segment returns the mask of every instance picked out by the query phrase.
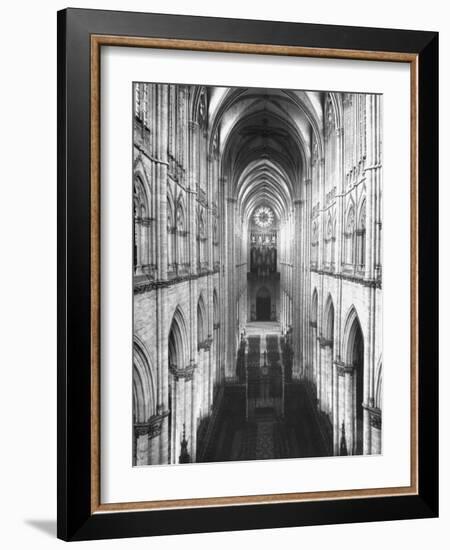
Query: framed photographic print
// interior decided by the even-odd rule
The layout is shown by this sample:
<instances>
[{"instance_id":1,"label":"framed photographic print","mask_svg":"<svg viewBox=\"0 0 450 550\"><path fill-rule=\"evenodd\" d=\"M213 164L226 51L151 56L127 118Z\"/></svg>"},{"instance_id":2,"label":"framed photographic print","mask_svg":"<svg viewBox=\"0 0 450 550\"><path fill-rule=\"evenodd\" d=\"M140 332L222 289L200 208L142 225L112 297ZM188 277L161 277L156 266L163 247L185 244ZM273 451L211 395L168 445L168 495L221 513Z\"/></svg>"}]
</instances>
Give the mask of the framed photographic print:
<instances>
[{"instance_id":1,"label":"framed photographic print","mask_svg":"<svg viewBox=\"0 0 450 550\"><path fill-rule=\"evenodd\" d=\"M58 13L58 263L59 267L58 432L58 537L73 540L431 517L438 515L437 229L438 35L428 32L70 9Z\"/></svg>"}]
</instances>

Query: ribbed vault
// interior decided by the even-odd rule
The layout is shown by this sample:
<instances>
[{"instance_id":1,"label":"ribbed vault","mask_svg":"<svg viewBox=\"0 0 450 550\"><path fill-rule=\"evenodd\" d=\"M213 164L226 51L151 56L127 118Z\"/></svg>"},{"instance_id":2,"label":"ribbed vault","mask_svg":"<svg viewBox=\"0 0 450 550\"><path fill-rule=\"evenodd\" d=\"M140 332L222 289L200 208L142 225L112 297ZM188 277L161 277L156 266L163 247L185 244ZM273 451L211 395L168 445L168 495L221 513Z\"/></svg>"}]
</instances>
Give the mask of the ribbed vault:
<instances>
[{"instance_id":1,"label":"ribbed vault","mask_svg":"<svg viewBox=\"0 0 450 550\"><path fill-rule=\"evenodd\" d=\"M321 135L320 129L322 124L319 98L313 93L260 89L220 89L215 89L210 101L210 116L212 117L211 136L220 135L220 145L222 174L226 182L225 195L236 200L240 219L245 227L254 209L261 205L270 205L280 221L286 220L296 198L300 198L302 193L302 181L308 177L311 135Z\"/></svg>"}]
</instances>

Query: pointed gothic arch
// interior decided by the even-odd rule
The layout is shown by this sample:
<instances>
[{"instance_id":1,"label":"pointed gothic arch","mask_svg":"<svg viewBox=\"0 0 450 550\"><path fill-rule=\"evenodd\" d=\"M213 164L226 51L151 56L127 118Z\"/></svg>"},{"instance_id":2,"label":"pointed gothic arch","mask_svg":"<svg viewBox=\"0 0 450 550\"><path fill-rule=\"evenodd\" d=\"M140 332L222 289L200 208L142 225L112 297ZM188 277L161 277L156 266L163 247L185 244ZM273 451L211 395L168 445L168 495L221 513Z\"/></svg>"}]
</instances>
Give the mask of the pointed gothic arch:
<instances>
[{"instance_id":1,"label":"pointed gothic arch","mask_svg":"<svg viewBox=\"0 0 450 550\"><path fill-rule=\"evenodd\" d=\"M148 442L145 427L148 423L150 419L156 412L156 387L154 374L149 355L143 343L135 336L133 344L133 359L132 392L133 428L133 465L149 464ZM142 436L140 428L144 427L144 433Z\"/></svg>"},{"instance_id":2,"label":"pointed gothic arch","mask_svg":"<svg viewBox=\"0 0 450 550\"><path fill-rule=\"evenodd\" d=\"M334 305L330 292L327 297L323 311L321 328L320 349L320 365L318 391L319 399L321 410L327 414L331 422L332 414L332 400L333 362L334 338Z\"/></svg>"},{"instance_id":3,"label":"pointed gothic arch","mask_svg":"<svg viewBox=\"0 0 450 550\"><path fill-rule=\"evenodd\" d=\"M206 340L208 336L208 323L207 312L203 295L201 292L197 305L197 342L198 346L202 345Z\"/></svg>"},{"instance_id":4,"label":"pointed gothic arch","mask_svg":"<svg viewBox=\"0 0 450 550\"><path fill-rule=\"evenodd\" d=\"M333 344L334 340L334 305L332 297L330 292L327 297L326 303L324 309L323 321L322 330L323 337L329 342Z\"/></svg>"},{"instance_id":5,"label":"pointed gothic arch","mask_svg":"<svg viewBox=\"0 0 450 550\"><path fill-rule=\"evenodd\" d=\"M169 364L178 369L184 368L188 365L189 359L187 330L186 326L185 317L180 307L178 306L174 313L170 327L169 334Z\"/></svg>"},{"instance_id":6,"label":"pointed gothic arch","mask_svg":"<svg viewBox=\"0 0 450 550\"><path fill-rule=\"evenodd\" d=\"M133 241L133 262L135 274L139 274L148 270L149 264L153 262L151 241L152 239L151 226L151 201L147 190L148 188L144 174L140 171L136 171L133 180L133 218L134 222Z\"/></svg>"},{"instance_id":7,"label":"pointed gothic arch","mask_svg":"<svg viewBox=\"0 0 450 550\"><path fill-rule=\"evenodd\" d=\"M168 338L168 354L169 376L168 401L169 418L168 419L168 463L176 463L178 459L179 437L179 415L183 412L178 403L179 391L177 391L178 381L182 372L189 366L189 361L188 332L184 314L178 305L172 318Z\"/></svg>"},{"instance_id":8,"label":"pointed gothic arch","mask_svg":"<svg viewBox=\"0 0 450 550\"><path fill-rule=\"evenodd\" d=\"M173 198L170 190L168 190L167 197L166 207L167 227L167 267L169 272L173 272L175 270L176 256L176 233L175 210Z\"/></svg>"},{"instance_id":9,"label":"pointed gothic arch","mask_svg":"<svg viewBox=\"0 0 450 550\"><path fill-rule=\"evenodd\" d=\"M180 193L177 200L175 216L176 234L176 265L178 274L184 274L186 271L188 260L187 233L188 235L185 200L183 194Z\"/></svg>"},{"instance_id":10,"label":"pointed gothic arch","mask_svg":"<svg viewBox=\"0 0 450 550\"><path fill-rule=\"evenodd\" d=\"M343 263L345 269L352 269L355 262L355 242L356 220L355 204L351 197L347 205L344 227L344 233L343 237L344 243Z\"/></svg>"},{"instance_id":11,"label":"pointed gothic arch","mask_svg":"<svg viewBox=\"0 0 450 550\"><path fill-rule=\"evenodd\" d=\"M365 266L366 262L366 199L364 194L360 201L358 212L356 230L356 265L358 270L363 270Z\"/></svg>"},{"instance_id":12,"label":"pointed gothic arch","mask_svg":"<svg viewBox=\"0 0 450 550\"><path fill-rule=\"evenodd\" d=\"M350 450L351 454L363 454L364 450L364 443L363 439L364 427L364 379L365 375L364 368L364 337L360 321L355 307L352 306L347 316L344 332L343 353L347 367L351 374L351 384L352 406L351 415L348 419L348 430L350 438Z\"/></svg>"},{"instance_id":13,"label":"pointed gothic arch","mask_svg":"<svg viewBox=\"0 0 450 550\"><path fill-rule=\"evenodd\" d=\"M142 423L147 422L150 417L156 412L155 385L154 375L149 356L143 344L135 338L133 345L133 418L135 423Z\"/></svg>"}]
</instances>

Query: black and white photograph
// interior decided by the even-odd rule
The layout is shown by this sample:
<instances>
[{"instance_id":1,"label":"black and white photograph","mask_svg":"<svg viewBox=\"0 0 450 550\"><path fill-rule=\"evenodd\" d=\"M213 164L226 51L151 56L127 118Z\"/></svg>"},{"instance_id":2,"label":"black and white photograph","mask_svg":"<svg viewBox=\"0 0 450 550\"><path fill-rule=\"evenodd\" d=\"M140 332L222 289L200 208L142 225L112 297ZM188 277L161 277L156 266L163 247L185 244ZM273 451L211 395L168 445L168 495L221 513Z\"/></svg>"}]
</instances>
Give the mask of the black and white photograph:
<instances>
[{"instance_id":1,"label":"black and white photograph","mask_svg":"<svg viewBox=\"0 0 450 550\"><path fill-rule=\"evenodd\" d=\"M304 547L320 550L441 549L450 538L450 407L446 341L449 330L450 216L450 184L450 133L440 120L450 120L450 81L450 35L443 1L400 3L383 0L367 7L356 0L311 2L248 2L79 0L70 8L61 0L38 3L28 0L3 6L2 164L2 349L2 541L5 549L57 550L62 542L83 542L83 550L111 549L194 550L267 550Z\"/></svg>"},{"instance_id":2,"label":"black and white photograph","mask_svg":"<svg viewBox=\"0 0 450 550\"><path fill-rule=\"evenodd\" d=\"M132 380L133 421L132 462L134 466L382 454L382 255L383 97L379 94L133 82L133 164L130 200L133 206L133 347Z\"/></svg>"}]
</instances>

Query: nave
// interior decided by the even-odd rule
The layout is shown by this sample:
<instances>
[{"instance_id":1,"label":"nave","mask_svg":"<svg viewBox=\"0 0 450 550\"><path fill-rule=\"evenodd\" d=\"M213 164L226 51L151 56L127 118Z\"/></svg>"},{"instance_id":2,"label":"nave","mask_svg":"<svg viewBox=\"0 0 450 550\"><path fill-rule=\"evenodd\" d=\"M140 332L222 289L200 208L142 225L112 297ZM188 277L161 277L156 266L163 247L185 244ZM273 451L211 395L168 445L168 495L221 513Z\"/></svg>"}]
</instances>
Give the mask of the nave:
<instances>
[{"instance_id":1,"label":"nave","mask_svg":"<svg viewBox=\"0 0 450 550\"><path fill-rule=\"evenodd\" d=\"M133 355L133 465L137 465L382 453L382 175L381 96L370 94L136 83L134 90L133 198L134 210L133 255L134 318Z\"/></svg>"},{"instance_id":2,"label":"nave","mask_svg":"<svg viewBox=\"0 0 450 550\"><path fill-rule=\"evenodd\" d=\"M278 323L264 322L248 323L245 330L248 341L247 365L254 365L247 370L248 375L240 380L228 381L221 396L220 416L216 421L215 433L209 435L214 444L206 444L202 460L206 461L254 460L296 457L317 457L331 454L331 435L329 427L317 412L313 388L303 381L293 381L282 362L281 335Z\"/></svg>"}]
</instances>

